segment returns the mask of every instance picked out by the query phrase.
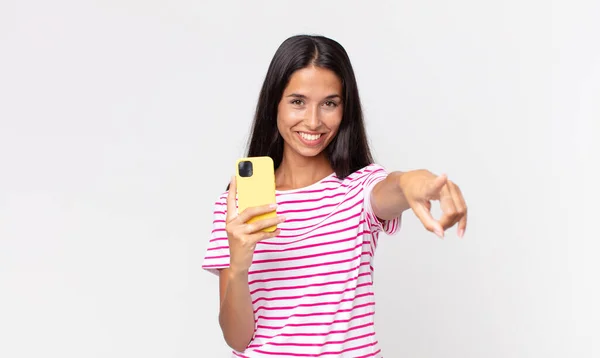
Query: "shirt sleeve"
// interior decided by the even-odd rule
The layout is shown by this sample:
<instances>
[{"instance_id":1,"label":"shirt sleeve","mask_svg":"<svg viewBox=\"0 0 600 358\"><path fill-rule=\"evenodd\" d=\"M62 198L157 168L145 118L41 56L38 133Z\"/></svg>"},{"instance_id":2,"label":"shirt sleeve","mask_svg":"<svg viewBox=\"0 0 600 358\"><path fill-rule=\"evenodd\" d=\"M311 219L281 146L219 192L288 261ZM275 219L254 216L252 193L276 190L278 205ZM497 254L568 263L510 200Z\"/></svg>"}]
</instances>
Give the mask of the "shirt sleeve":
<instances>
[{"instance_id":1,"label":"shirt sleeve","mask_svg":"<svg viewBox=\"0 0 600 358\"><path fill-rule=\"evenodd\" d=\"M364 208L366 215L366 219L372 232L383 232L388 235L393 235L399 230L401 222L401 216L388 220L380 220L374 213L371 203L371 197L372 191L375 185L387 177L388 173L382 166L376 164L372 164L365 168L365 174L363 182L364 202Z\"/></svg>"},{"instance_id":2,"label":"shirt sleeve","mask_svg":"<svg viewBox=\"0 0 600 358\"><path fill-rule=\"evenodd\" d=\"M227 197L227 192L218 198L214 205L212 230L210 235L210 239L206 250L202 266L203 269L218 276L220 269L228 268L230 264L230 255L227 234L225 229L226 225Z\"/></svg>"}]
</instances>

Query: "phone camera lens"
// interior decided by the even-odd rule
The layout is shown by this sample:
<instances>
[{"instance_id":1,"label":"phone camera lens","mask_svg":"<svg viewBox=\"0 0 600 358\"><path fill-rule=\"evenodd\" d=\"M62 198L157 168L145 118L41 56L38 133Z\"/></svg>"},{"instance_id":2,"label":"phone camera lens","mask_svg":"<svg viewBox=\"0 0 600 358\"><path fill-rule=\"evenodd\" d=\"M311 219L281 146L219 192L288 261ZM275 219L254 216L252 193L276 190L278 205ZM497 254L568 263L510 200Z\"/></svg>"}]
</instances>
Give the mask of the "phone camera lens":
<instances>
[{"instance_id":1,"label":"phone camera lens","mask_svg":"<svg viewBox=\"0 0 600 358\"><path fill-rule=\"evenodd\" d=\"M253 169L252 162L248 161L241 161L238 166L239 175L242 177L251 177L253 174Z\"/></svg>"}]
</instances>

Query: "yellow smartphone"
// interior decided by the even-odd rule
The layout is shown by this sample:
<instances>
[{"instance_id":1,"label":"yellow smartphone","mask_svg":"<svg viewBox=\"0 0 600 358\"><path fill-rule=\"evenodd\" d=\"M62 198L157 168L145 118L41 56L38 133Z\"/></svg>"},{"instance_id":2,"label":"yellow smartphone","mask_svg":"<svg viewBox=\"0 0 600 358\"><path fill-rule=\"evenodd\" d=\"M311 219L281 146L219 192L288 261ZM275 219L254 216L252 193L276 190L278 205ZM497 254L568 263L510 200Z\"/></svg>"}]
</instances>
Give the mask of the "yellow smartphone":
<instances>
[{"instance_id":1,"label":"yellow smartphone","mask_svg":"<svg viewBox=\"0 0 600 358\"><path fill-rule=\"evenodd\" d=\"M274 167L273 160L266 155L261 157L253 157L241 158L236 161L236 178L238 202L238 212L240 213L250 207L267 205L276 203L276 197ZM247 221L252 222L276 216L276 210L265 214L259 215ZM261 231L270 232L276 231L276 225L264 229Z\"/></svg>"}]
</instances>

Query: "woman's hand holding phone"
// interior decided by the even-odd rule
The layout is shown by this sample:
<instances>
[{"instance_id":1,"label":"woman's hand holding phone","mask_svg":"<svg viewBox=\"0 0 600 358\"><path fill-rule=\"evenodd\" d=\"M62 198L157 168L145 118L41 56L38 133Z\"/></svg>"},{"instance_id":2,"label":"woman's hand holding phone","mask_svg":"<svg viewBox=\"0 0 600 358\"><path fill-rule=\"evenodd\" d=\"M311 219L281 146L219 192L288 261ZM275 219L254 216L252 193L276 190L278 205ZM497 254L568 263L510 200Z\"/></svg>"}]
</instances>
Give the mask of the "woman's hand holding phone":
<instances>
[{"instance_id":1,"label":"woman's hand holding phone","mask_svg":"<svg viewBox=\"0 0 600 358\"><path fill-rule=\"evenodd\" d=\"M227 201L226 230L229 242L230 258L230 270L236 272L247 272L252 263L254 252L256 245L259 241L275 237L279 234L280 230L278 229L272 232L261 231L267 228L276 225L285 221L285 217L281 216L272 217L248 223L248 221L254 217L274 211L275 204L250 207L237 215L236 198L237 189L235 175L231 181L228 193Z\"/></svg>"}]
</instances>

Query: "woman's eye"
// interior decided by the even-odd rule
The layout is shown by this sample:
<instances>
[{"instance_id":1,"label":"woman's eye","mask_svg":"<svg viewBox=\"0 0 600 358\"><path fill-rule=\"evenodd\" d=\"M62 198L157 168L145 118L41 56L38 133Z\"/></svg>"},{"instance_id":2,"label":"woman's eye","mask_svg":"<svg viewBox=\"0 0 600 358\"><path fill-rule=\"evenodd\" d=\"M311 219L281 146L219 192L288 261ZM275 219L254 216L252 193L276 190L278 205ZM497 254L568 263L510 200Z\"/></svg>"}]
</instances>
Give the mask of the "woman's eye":
<instances>
[{"instance_id":1,"label":"woman's eye","mask_svg":"<svg viewBox=\"0 0 600 358\"><path fill-rule=\"evenodd\" d=\"M337 105L337 103L332 101L328 101L324 103L326 104L325 105L328 107L336 107Z\"/></svg>"},{"instance_id":2,"label":"woman's eye","mask_svg":"<svg viewBox=\"0 0 600 358\"><path fill-rule=\"evenodd\" d=\"M298 99L294 99L296 100L292 100L291 103L294 105L302 105L303 103L303 101Z\"/></svg>"}]
</instances>

